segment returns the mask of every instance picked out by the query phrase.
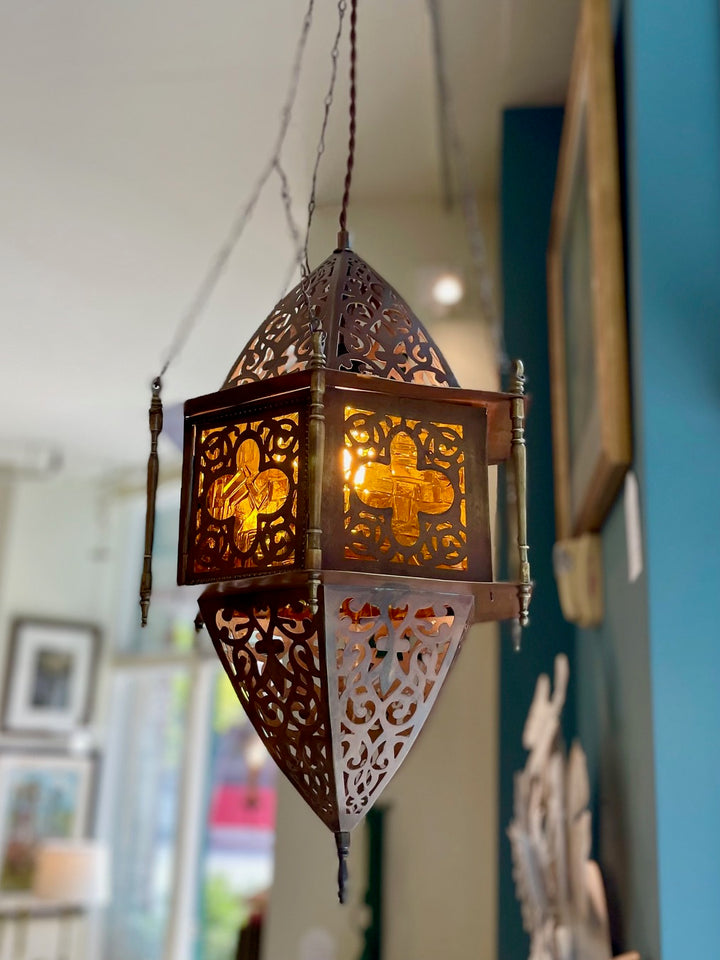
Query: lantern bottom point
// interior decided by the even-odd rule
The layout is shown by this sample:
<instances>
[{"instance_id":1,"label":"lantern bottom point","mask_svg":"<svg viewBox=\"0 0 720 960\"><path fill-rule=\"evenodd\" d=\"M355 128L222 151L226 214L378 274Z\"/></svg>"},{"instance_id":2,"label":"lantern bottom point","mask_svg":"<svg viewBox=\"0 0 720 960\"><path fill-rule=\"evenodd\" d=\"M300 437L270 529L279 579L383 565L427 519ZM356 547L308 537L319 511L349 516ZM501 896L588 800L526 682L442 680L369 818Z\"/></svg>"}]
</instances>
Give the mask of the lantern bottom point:
<instances>
[{"instance_id":1,"label":"lantern bottom point","mask_svg":"<svg viewBox=\"0 0 720 960\"><path fill-rule=\"evenodd\" d=\"M338 859L338 899L341 904L346 903L347 891L347 881L348 877L347 858L349 853L350 841L350 832L346 831L336 831L335 837Z\"/></svg>"}]
</instances>

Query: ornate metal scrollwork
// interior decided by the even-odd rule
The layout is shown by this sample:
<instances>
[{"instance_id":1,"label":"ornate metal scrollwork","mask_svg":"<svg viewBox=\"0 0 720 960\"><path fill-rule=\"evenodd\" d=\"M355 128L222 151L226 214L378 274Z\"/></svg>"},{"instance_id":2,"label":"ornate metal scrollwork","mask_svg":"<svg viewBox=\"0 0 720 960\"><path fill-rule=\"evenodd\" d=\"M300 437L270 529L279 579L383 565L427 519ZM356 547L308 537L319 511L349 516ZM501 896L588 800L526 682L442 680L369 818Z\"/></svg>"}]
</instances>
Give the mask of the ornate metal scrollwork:
<instances>
[{"instance_id":1,"label":"ornate metal scrollwork","mask_svg":"<svg viewBox=\"0 0 720 960\"><path fill-rule=\"evenodd\" d=\"M469 621L472 604L471 597L420 594L410 591L373 588L346 593L340 588L326 588L328 661L335 654L338 707L333 734L341 752L339 768L342 772L344 826L346 830L366 812L400 766L423 725L452 664Z\"/></svg>"},{"instance_id":2,"label":"ornate metal scrollwork","mask_svg":"<svg viewBox=\"0 0 720 960\"><path fill-rule=\"evenodd\" d=\"M298 410L271 415L256 414L254 419L215 426L199 431L195 454L196 462L197 506L194 514L189 553L191 569L195 577L237 575L263 567L280 567L294 565L298 548L298 481L302 429Z\"/></svg>"},{"instance_id":3,"label":"ornate metal scrollwork","mask_svg":"<svg viewBox=\"0 0 720 960\"><path fill-rule=\"evenodd\" d=\"M348 249L334 253L281 300L235 362L224 384L227 388L309 368L312 358L312 318L319 322L327 336L327 367L412 383L443 387L458 385L448 365L422 324L399 294L361 258Z\"/></svg>"},{"instance_id":4,"label":"ornate metal scrollwork","mask_svg":"<svg viewBox=\"0 0 720 960\"><path fill-rule=\"evenodd\" d=\"M299 284L285 297L280 301L246 346L233 366L223 386L228 388L281 375L296 369L307 369L312 359L313 351L311 320L308 310L308 304L315 315L320 316L327 314L327 304L334 267L339 256L332 253L309 277L304 284Z\"/></svg>"},{"instance_id":5,"label":"ornate metal scrollwork","mask_svg":"<svg viewBox=\"0 0 720 960\"><path fill-rule=\"evenodd\" d=\"M268 594L225 602L221 595L201 600L205 621L228 676L253 725L276 762L326 825L336 832L351 830L388 784L420 732L451 667L471 617L473 602L471 595L425 594L404 589L325 587L317 615L307 600L297 598L284 603Z\"/></svg>"},{"instance_id":6,"label":"ornate metal scrollwork","mask_svg":"<svg viewBox=\"0 0 720 960\"><path fill-rule=\"evenodd\" d=\"M336 251L277 305L238 358L219 393L188 401L185 410L185 451L178 579L184 583L211 582L199 600L203 620L237 695L270 754L306 802L334 833L339 862L339 896L343 901L350 832L379 797L413 746L449 673L470 622L516 618L525 623L531 590L524 512L517 517L522 576L518 585L493 582L487 465L514 459L520 488L525 476L524 409L520 367L511 394L434 389L459 386L438 348L402 298L363 260L345 248Z\"/></svg>"},{"instance_id":7,"label":"ornate metal scrollwork","mask_svg":"<svg viewBox=\"0 0 720 960\"><path fill-rule=\"evenodd\" d=\"M342 291L336 341L339 369L396 380L433 386L457 386L457 382L441 354L421 323L398 293L362 259L354 254L348 253L347 270Z\"/></svg>"},{"instance_id":8,"label":"ornate metal scrollwork","mask_svg":"<svg viewBox=\"0 0 720 960\"><path fill-rule=\"evenodd\" d=\"M231 607L217 609L213 633L216 639L216 648L236 692L253 725L275 761L307 802L331 829L338 830L333 771L332 748L322 681L317 622L308 605L301 602L277 605L272 601L256 603L250 597L244 605L235 601Z\"/></svg>"}]
</instances>

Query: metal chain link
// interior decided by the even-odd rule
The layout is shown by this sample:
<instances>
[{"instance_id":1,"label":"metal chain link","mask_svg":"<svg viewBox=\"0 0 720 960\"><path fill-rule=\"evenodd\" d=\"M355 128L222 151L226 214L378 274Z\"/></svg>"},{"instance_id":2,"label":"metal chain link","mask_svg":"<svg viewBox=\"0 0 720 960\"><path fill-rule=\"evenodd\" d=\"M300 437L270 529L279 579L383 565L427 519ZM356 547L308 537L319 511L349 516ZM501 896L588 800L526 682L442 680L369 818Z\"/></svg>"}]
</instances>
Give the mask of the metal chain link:
<instances>
[{"instance_id":1,"label":"metal chain link","mask_svg":"<svg viewBox=\"0 0 720 960\"><path fill-rule=\"evenodd\" d=\"M248 199L237 214L225 239L215 254L194 296L182 315L170 344L159 376L162 377L183 349L192 331L197 323L226 268L233 252L243 234L271 174L278 169L282 150L288 130L297 94L303 59L312 22L315 0L309 0L297 45L286 98L282 108L279 131L271 154Z\"/></svg>"}]
</instances>

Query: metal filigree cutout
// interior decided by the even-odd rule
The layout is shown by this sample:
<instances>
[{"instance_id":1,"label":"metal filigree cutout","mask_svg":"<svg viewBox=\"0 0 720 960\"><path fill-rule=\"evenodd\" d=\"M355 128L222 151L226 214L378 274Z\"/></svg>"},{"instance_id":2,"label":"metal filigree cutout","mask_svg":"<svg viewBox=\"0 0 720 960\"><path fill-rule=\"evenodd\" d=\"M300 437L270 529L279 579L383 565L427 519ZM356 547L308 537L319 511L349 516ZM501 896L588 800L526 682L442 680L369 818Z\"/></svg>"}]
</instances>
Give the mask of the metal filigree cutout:
<instances>
[{"instance_id":1,"label":"metal filigree cutout","mask_svg":"<svg viewBox=\"0 0 720 960\"><path fill-rule=\"evenodd\" d=\"M425 594L403 589L325 586L319 612L313 615L308 601L298 597L282 603L268 595L226 598L210 590L200 598L201 611L218 654L244 709L278 766L328 827L335 831L350 831L374 802L400 766L422 728L453 663L472 615L472 595Z\"/></svg>"},{"instance_id":2,"label":"metal filigree cutout","mask_svg":"<svg viewBox=\"0 0 720 960\"><path fill-rule=\"evenodd\" d=\"M254 419L199 430L195 453L197 498L188 556L190 569L195 577L237 576L257 569L290 566L296 563L298 548L298 483L302 430L300 412L294 411L275 415L256 414Z\"/></svg>"},{"instance_id":3,"label":"metal filigree cutout","mask_svg":"<svg viewBox=\"0 0 720 960\"><path fill-rule=\"evenodd\" d=\"M329 314L327 303L333 271L338 255L334 253L312 273L306 282L306 288L299 284L279 302L237 359L223 386L227 388L274 377L297 370L308 369L312 357L312 334L308 312L308 301L314 315Z\"/></svg>"},{"instance_id":4,"label":"metal filigree cutout","mask_svg":"<svg viewBox=\"0 0 720 960\"><path fill-rule=\"evenodd\" d=\"M334 253L278 304L235 362L224 384L227 388L309 368L312 357L311 315L326 333L326 367L407 382L441 387L457 386L457 382L442 354L424 327L400 295L360 257L347 249Z\"/></svg>"},{"instance_id":5,"label":"metal filigree cutout","mask_svg":"<svg viewBox=\"0 0 720 960\"><path fill-rule=\"evenodd\" d=\"M215 614L213 636L220 659L249 718L274 760L306 801L332 830L338 829L330 734L322 680L317 623L308 606L301 602L274 607L269 600L267 605L249 600L246 604L233 603L231 607L220 607Z\"/></svg>"},{"instance_id":6,"label":"metal filigree cutout","mask_svg":"<svg viewBox=\"0 0 720 960\"><path fill-rule=\"evenodd\" d=\"M347 270L341 296L338 326L335 340L338 360L337 369L402 381L433 386L457 386L456 381L440 352L421 323L398 293L362 259L349 253Z\"/></svg>"},{"instance_id":7,"label":"metal filigree cutout","mask_svg":"<svg viewBox=\"0 0 720 960\"><path fill-rule=\"evenodd\" d=\"M346 560L379 561L446 570L466 570L468 566L464 433L463 425L417 420L395 415L345 407L344 524L346 535L344 554Z\"/></svg>"},{"instance_id":8,"label":"metal filigree cutout","mask_svg":"<svg viewBox=\"0 0 720 960\"><path fill-rule=\"evenodd\" d=\"M423 596L415 592L379 588L358 590L348 594L341 588L326 588L327 618L327 657L335 656L337 711L333 711L333 737L340 754L336 777L343 780L344 807L341 811L341 827L347 830L364 815L398 769L418 735L447 676L469 622L473 602L471 597L443 595Z\"/></svg>"}]
</instances>

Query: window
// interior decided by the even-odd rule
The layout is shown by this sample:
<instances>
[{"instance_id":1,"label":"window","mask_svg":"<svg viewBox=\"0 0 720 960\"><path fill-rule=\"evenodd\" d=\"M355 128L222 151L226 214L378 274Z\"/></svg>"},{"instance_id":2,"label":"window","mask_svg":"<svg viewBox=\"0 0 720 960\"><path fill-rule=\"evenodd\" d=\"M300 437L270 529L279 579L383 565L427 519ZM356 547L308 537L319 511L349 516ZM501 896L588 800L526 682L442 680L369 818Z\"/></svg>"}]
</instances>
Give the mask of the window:
<instances>
[{"instance_id":1,"label":"window","mask_svg":"<svg viewBox=\"0 0 720 960\"><path fill-rule=\"evenodd\" d=\"M175 584L179 505L176 498L162 497L158 503L153 570L153 594L149 625L143 631L135 614L142 553L144 503L127 503L128 557L123 613L128 610L111 670L111 700L99 830L113 850L113 897L103 933L102 960L233 960L239 928L248 915L252 899L266 890L272 881L277 771L246 717L204 631L197 636L193 625L199 588L178 588Z\"/></svg>"}]
</instances>

